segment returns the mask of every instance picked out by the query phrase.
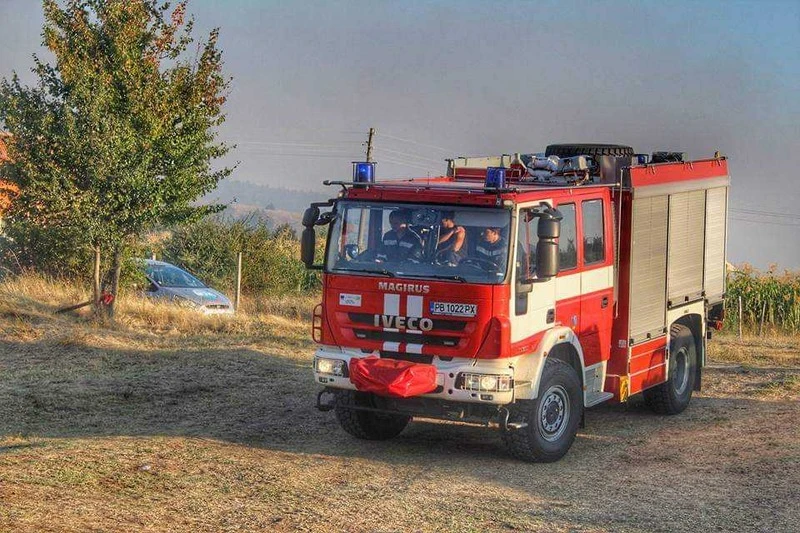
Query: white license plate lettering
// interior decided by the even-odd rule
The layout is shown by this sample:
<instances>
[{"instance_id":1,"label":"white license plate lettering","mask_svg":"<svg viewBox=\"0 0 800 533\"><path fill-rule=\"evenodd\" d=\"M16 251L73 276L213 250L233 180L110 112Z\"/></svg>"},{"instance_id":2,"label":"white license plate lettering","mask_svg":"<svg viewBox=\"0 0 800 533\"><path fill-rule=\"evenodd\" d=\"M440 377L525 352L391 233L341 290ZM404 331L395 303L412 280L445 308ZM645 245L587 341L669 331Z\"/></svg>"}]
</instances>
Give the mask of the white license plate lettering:
<instances>
[{"instance_id":1,"label":"white license plate lettering","mask_svg":"<svg viewBox=\"0 0 800 533\"><path fill-rule=\"evenodd\" d=\"M452 303L450 302L430 302L430 314L469 317L474 317L477 313L477 304Z\"/></svg>"}]
</instances>

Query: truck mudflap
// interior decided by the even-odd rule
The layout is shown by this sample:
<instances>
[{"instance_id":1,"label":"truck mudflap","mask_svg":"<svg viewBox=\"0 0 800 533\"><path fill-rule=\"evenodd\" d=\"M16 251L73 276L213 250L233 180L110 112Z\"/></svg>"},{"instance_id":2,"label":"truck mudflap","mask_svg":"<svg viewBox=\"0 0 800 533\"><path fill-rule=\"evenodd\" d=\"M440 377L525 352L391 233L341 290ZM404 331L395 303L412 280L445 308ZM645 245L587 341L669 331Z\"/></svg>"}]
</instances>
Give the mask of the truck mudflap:
<instances>
[{"instance_id":1,"label":"truck mudflap","mask_svg":"<svg viewBox=\"0 0 800 533\"><path fill-rule=\"evenodd\" d=\"M402 398L408 398L432 392L437 389L437 370L434 365L428 364L414 363L407 361L387 359L372 356L364 358L352 358L349 363L349 378L359 391L373 393L378 395Z\"/></svg>"}]
</instances>

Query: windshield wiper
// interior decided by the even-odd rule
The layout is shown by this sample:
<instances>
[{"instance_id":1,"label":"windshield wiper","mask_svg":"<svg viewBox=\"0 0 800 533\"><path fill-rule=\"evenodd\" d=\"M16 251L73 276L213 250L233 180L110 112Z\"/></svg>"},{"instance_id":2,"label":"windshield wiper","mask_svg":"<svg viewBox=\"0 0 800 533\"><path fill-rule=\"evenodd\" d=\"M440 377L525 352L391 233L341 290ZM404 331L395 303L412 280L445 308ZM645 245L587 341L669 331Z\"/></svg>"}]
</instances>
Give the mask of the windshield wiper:
<instances>
[{"instance_id":1,"label":"windshield wiper","mask_svg":"<svg viewBox=\"0 0 800 533\"><path fill-rule=\"evenodd\" d=\"M364 269L342 268L335 268L336 271L356 272L368 274L374 274L381 275L387 277L395 277L394 273L385 269Z\"/></svg>"},{"instance_id":2,"label":"windshield wiper","mask_svg":"<svg viewBox=\"0 0 800 533\"><path fill-rule=\"evenodd\" d=\"M450 280L457 281L463 283L469 282L461 276L457 275L436 275L432 274L428 275L421 275L407 274L403 273L402 276L407 277L414 278L435 279Z\"/></svg>"}]
</instances>

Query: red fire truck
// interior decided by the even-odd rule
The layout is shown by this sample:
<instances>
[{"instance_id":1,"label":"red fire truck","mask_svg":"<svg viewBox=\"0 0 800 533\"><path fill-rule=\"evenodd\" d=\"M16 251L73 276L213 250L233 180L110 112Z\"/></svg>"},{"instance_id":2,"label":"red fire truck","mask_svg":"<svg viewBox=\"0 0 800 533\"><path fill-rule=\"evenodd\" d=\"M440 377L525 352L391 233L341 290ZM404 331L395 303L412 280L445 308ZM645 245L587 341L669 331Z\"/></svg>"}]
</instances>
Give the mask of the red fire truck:
<instances>
[{"instance_id":1,"label":"red fire truck","mask_svg":"<svg viewBox=\"0 0 800 533\"><path fill-rule=\"evenodd\" d=\"M337 198L314 204L303 214L302 257L308 268L322 269L323 302L314 309L312 335L319 346L314 357L314 380L324 387L316 398L319 410L334 410L341 427L361 439L389 439L399 434L413 417L452 420L498 427L513 457L540 462L556 461L568 451L584 421L584 409L605 402L625 402L638 392L657 414L680 414L700 387L710 329L721 326L725 281L726 218L729 176L725 157L687 161L684 153L660 152L645 156L626 146L601 144L549 145L544 153L451 159L446 176L405 180L375 181L373 163L355 163L353 181L325 183L340 188ZM314 263L315 226L329 226L323 260Z\"/></svg>"}]
</instances>

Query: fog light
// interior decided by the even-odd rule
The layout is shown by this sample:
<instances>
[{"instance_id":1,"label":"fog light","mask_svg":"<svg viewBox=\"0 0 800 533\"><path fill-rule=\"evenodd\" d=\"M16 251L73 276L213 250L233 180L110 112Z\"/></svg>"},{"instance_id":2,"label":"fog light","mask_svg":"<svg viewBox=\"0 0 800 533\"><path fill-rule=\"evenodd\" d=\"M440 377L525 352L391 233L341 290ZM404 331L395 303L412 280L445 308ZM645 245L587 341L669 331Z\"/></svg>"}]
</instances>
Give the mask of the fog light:
<instances>
[{"instance_id":1,"label":"fog light","mask_svg":"<svg viewBox=\"0 0 800 533\"><path fill-rule=\"evenodd\" d=\"M513 380L511 376L501 375L464 373L459 376L457 382L459 387L466 390L481 391L487 391L506 392L512 390L513 386Z\"/></svg>"},{"instance_id":2,"label":"fog light","mask_svg":"<svg viewBox=\"0 0 800 533\"><path fill-rule=\"evenodd\" d=\"M317 357L315 360L315 369L317 373L341 376L345 376L345 361L336 359L332 359Z\"/></svg>"},{"instance_id":3,"label":"fog light","mask_svg":"<svg viewBox=\"0 0 800 533\"><path fill-rule=\"evenodd\" d=\"M480 390L489 391L495 390L497 385L498 380L497 376L487 375L480 378Z\"/></svg>"}]
</instances>

